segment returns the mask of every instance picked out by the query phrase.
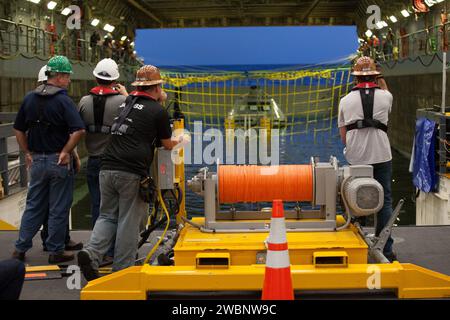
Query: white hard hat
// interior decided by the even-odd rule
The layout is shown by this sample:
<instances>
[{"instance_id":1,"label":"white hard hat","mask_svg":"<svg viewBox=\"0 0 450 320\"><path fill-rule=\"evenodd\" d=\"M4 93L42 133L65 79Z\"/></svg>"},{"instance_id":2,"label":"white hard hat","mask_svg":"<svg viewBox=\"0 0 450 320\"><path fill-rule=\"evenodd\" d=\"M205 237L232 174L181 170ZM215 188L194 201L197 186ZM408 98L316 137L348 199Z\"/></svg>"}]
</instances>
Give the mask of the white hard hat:
<instances>
[{"instance_id":1,"label":"white hard hat","mask_svg":"<svg viewBox=\"0 0 450 320\"><path fill-rule=\"evenodd\" d=\"M46 73L47 70L47 66L46 65L42 67L39 72L38 77L38 82L43 82L48 80L48 78L45 73Z\"/></svg>"},{"instance_id":2,"label":"white hard hat","mask_svg":"<svg viewBox=\"0 0 450 320\"><path fill-rule=\"evenodd\" d=\"M113 60L109 58L108 58L101 60L97 65L93 72L94 76L97 78L104 80L112 81L118 79L120 76L118 67L117 63Z\"/></svg>"}]
</instances>

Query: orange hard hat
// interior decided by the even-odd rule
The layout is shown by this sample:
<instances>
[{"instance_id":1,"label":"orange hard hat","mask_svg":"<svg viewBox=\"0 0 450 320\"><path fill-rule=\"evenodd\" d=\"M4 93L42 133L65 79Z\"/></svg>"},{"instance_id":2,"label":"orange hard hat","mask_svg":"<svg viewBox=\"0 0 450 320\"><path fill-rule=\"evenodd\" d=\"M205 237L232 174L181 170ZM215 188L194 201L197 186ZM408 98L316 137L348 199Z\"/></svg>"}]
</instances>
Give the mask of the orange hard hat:
<instances>
[{"instance_id":1,"label":"orange hard hat","mask_svg":"<svg viewBox=\"0 0 450 320\"><path fill-rule=\"evenodd\" d=\"M352 76L353 75L358 76L364 76L377 75L381 74L377 69L374 60L369 57L360 57L356 62L353 68Z\"/></svg>"},{"instance_id":2,"label":"orange hard hat","mask_svg":"<svg viewBox=\"0 0 450 320\"><path fill-rule=\"evenodd\" d=\"M138 70L136 74L136 78L135 82L132 83L132 86L149 86L163 83L159 69L157 67L150 65L145 65Z\"/></svg>"}]
</instances>

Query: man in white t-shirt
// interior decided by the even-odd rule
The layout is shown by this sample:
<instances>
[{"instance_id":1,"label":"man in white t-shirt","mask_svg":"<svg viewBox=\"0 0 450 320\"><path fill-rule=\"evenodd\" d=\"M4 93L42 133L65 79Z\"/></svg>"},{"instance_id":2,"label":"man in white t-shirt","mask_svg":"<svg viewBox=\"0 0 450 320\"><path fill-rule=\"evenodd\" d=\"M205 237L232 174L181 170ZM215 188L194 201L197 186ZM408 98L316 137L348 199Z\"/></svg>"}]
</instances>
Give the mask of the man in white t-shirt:
<instances>
[{"instance_id":1,"label":"man in white t-shirt","mask_svg":"<svg viewBox=\"0 0 450 320\"><path fill-rule=\"evenodd\" d=\"M350 165L372 165L374 170L374 178L384 187L384 205L377 215L376 235L378 236L381 231L388 222L392 214L392 197L391 192L392 170L392 158L391 149L387 133L388 117L392 107L393 97L384 81L373 60L368 57L362 57L357 60L352 73L356 78L357 85L348 95L341 99L339 107L338 124L342 141L345 145L344 154ZM390 236L382 253L391 261L396 260L396 257L392 250L393 240Z\"/></svg>"}]
</instances>

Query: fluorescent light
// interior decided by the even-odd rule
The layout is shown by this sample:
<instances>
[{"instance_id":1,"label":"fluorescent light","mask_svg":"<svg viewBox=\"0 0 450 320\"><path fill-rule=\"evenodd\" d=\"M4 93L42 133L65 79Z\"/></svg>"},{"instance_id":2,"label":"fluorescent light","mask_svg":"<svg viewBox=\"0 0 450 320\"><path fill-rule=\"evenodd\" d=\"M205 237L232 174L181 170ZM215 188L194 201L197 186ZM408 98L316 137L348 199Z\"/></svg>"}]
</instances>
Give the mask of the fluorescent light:
<instances>
[{"instance_id":1,"label":"fluorescent light","mask_svg":"<svg viewBox=\"0 0 450 320\"><path fill-rule=\"evenodd\" d=\"M365 35L370 38L373 34L373 33L370 29L366 31Z\"/></svg>"},{"instance_id":2,"label":"fluorescent light","mask_svg":"<svg viewBox=\"0 0 450 320\"><path fill-rule=\"evenodd\" d=\"M436 3L440 3L444 1L445 0L435 0Z\"/></svg>"},{"instance_id":3,"label":"fluorescent light","mask_svg":"<svg viewBox=\"0 0 450 320\"><path fill-rule=\"evenodd\" d=\"M376 24L376 25L378 29L382 29L384 26L382 22L383 21L378 21Z\"/></svg>"},{"instance_id":4,"label":"fluorescent light","mask_svg":"<svg viewBox=\"0 0 450 320\"><path fill-rule=\"evenodd\" d=\"M122 36L121 39L121 41L125 41L127 38L127 36Z\"/></svg>"},{"instance_id":5,"label":"fluorescent light","mask_svg":"<svg viewBox=\"0 0 450 320\"><path fill-rule=\"evenodd\" d=\"M66 8L62 10L61 14L65 16L69 15L72 11L70 8Z\"/></svg>"},{"instance_id":6,"label":"fluorescent light","mask_svg":"<svg viewBox=\"0 0 450 320\"><path fill-rule=\"evenodd\" d=\"M394 23L396 23L398 21L396 17L392 15L392 17L391 15L389 19Z\"/></svg>"},{"instance_id":7,"label":"fluorescent light","mask_svg":"<svg viewBox=\"0 0 450 320\"><path fill-rule=\"evenodd\" d=\"M91 22L91 25L95 27L99 24L100 20L95 18L95 20L94 18Z\"/></svg>"},{"instance_id":8,"label":"fluorescent light","mask_svg":"<svg viewBox=\"0 0 450 320\"><path fill-rule=\"evenodd\" d=\"M381 21L381 22L383 26L383 27L387 27L389 25L385 22L387 21Z\"/></svg>"},{"instance_id":9,"label":"fluorescent light","mask_svg":"<svg viewBox=\"0 0 450 320\"><path fill-rule=\"evenodd\" d=\"M409 17L410 14L409 13L407 10L402 10L401 13L404 17Z\"/></svg>"},{"instance_id":10,"label":"fluorescent light","mask_svg":"<svg viewBox=\"0 0 450 320\"><path fill-rule=\"evenodd\" d=\"M106 24L103 29L106 31L111 32L113 32L115 29L115 27L111 25L107 24Z\"/></svg>"},{"instance_id":11,"label":"fluorescent light","mask_svg":"<svg viewBox=\"0 0 450 320\"><path fill-rule=\"evenodd\" d=\"M29 2L36 3L34 4L39 4L40 2L40 0L26 0Z\"/></svg>"},{"instance_id":12,"label":"fluorescent light","mask_svg":"<svg viewBox=\"0 0 450 320\"><path fill-rule=\"evenodd\" d=\"M49 10L53 10L57 5L57 2L53 1L49 1L51 2L48 2L47 7Z\"/></svg>"},{"instance_id":13,"label":"fluorescent light","mask_svg":"<svg viewBox=\"0 0 450 320\"><path fill-rule=\"evenodd\" d=\"M438 2L435 0L425 0L426 6L427 4L430 8L431 7Z\"/></svg>"}]
</instances>

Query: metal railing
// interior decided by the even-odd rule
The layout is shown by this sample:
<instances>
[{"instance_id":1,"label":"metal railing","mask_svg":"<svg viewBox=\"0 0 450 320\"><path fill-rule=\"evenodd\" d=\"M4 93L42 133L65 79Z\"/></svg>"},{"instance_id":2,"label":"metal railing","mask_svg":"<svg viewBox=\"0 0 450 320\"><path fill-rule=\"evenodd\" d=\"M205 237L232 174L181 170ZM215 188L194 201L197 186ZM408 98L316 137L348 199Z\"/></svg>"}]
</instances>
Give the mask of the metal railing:
<instances>
[{"instance_id":1,"label":"metal railing","mask_svg":"<svg viewBox=\"0 0 450 320\"><path fill-rule=\"evenodd\" d=\"M369 50L370 51L369 55L379 61L386 61L413 59L419 56L431 56L443 51L446 44L448 47L448 31L450 22L445 23L445 39L442 33L443 28L442 24L437 25L397 37L392 43L386 39L380 39L379 45L370 47Z\"/></svg>"},{"instance_id":2,"label":"metal railing","mask_svg":"<svg viewBox=\"0 0 450 320\"><path fill-rule=\"evenodd\" d=\"M0 167L1 185L0 187L2 192L1 196L7 196L22 190L27 187L28 181L28 175L25 162L25 156L23 152L19 150L13 130L13 122L17 113L0 113Z\"/></svg>"},{"instance_id":3,"label":"metal railing","mask_svg":"<svg viewBox=\"0 0 450 320\"><path fill-rule=\"evenodd\" d=\"M91 48L89 40L80 38L74 32L59 34L36 27L3 19L0 19L0 55L7 58L22 53L47 59L56 54L67 56L70 60L89 62L95 63L102 58L109 57L110 53L101 45L97 45ZM119 62L125 63L132 66L140 65L140 62L134 56L130 56L128 52L122 54L117 50L113 50L111 55Z\"/></svg>"}]
</instances>

